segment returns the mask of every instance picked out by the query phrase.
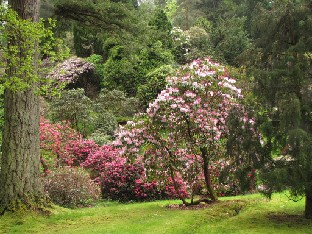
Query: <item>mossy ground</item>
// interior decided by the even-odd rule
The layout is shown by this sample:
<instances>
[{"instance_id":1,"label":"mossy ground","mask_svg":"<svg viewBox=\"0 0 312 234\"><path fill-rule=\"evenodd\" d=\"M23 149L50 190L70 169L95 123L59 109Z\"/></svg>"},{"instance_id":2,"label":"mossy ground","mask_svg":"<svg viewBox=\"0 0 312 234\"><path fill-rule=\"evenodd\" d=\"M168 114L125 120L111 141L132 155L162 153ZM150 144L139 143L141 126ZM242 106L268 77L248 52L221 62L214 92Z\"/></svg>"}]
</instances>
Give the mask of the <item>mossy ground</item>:
<instances>
[{"instance_id":1,"label":"mossy ground","mask_svg":"<svg viewBox=\"0 0 312 234\"><path fill-rule=\"evenodd\" d=\"M275 194L272 200L268 200L260 195L255 194L253 195L241 196L221 199L221 201L212 205L203 208L195 209L176 209L168 208L168 205L180 203L179 201L161 201L142 203L122 204L114 202L103 202L92 208L67 209L58 207L53 208L51 215L25 214L13 214L7 213L0 218L0 233L94 233L153 233L157 234L164 233L257 233L311 233L312 227L312 221L304 219L303 215L304 209L304 199L298 202L289 201L285 195L281 194Z\"/></svg>"}]
</instances>

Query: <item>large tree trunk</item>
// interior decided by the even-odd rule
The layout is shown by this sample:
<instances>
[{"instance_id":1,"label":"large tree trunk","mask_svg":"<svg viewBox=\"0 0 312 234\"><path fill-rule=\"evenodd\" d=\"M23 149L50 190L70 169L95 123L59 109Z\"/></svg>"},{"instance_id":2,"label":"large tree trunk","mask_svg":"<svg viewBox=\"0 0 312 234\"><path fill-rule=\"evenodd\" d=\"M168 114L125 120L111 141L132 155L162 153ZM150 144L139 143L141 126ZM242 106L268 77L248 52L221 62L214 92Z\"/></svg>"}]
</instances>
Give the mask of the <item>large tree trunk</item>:
<instances>
[{"instance_id":1,"label":"large tree trunk","mask_svg":"<svg viewBox=\"0 0 312 234\"><path fill-rule=\"evenodd\" d=\"M305 210L305 217L308 219L312 219L312 189L307 189L306 194Z\"/></svg>"},{"instance_id":2,"label":"large tree trunk","mask_svg":"<svg viewBox=\"0 0 312 234\"><path fill-rule=\"evenodd\" d=\"M8 89L5 90L4 99L4 126L2 148L2 158L0 178L0 213L4 213L6 210L15 211L21 209L35 209L39 207L39 203L44 200L44 195L42 186L40 180L40 168L39 115L39 101L38 96L34 93L36 84L34 83L31 88L25 91L20 91L14 92ZM39 11L39 0L11 0L9 3L13 9L17 12L22 19L30 19L37 22ZM15 73L15 68L7 70L9 78ZM33 58L34 62L33 66L36 68L36 58ZM23 51L20 51L20 56L23 56Z\"/></svg>"}]
</instances>

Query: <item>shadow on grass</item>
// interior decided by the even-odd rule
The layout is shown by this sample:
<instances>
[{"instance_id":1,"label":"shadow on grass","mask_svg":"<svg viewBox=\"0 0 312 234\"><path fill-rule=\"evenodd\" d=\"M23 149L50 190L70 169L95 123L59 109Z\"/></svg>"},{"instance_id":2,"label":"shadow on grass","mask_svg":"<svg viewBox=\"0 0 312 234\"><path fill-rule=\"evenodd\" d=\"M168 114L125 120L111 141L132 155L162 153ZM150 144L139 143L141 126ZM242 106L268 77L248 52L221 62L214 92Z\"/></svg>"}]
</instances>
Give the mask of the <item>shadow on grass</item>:
<instances>
[{"instance_id":1,"label":"shadow on grass","mask_svg":"<svg viewBox=\"0 0 312 234\"><path fill-rule=\"evenodd\" d=\"M282 212L272 212L268 214L267 217L271 222L279 224L294 225L310 225L312 224L312 220L307 219L301 214L289 214Z\"/></svg>"}]
</instances>

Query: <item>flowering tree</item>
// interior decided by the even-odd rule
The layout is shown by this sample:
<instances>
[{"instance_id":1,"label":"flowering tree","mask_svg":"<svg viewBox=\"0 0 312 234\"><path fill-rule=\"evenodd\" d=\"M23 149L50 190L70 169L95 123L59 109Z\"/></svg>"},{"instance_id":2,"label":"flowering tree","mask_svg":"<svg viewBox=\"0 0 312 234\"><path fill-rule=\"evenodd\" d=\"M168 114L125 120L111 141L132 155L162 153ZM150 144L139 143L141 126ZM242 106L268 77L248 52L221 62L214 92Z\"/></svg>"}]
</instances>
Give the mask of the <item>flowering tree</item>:
<instances>
[{"instance_id":1,"label":"flowering tree","mask_svg":"<svg viewBox=\"0 0 312 234\"><path fill-rule=\"evenodd\" d=\"M81 58L77 57L72 57L57 65L53 70L48 76L48 77L57 82L61 83L63 82L67 84L77 82L79 78L82 74L91 72L95 69L93 64L88 62Z\"/></svg>"},{"instance_id":2,"label":"flowering tree","mask_svg":"<svg viewBox=\"0 0 312 234\"><path fill-rule=\"evenodd\" d=\"M115 144L121 146L126 155L132 155L136 156L137 160L142 160L150 168L159 170L152 170L154 174L160 174L170 176L177 192L179 188L176 178L182 177L190 191L195 191L199 180L202 175L209 200L204 200L208 202L217 200L217 196L214 188L211 169L212 163L223 157L225 138L227 136L228 130L226 122L229 115L230 110L239 106L237 101L241 96L241 90L234 86L236 81L228 76L227 72L224 67L207 58L202 60L196 60L184 66L177 72L175 76L169 77L167 88L160 93L155 101L150 104L145 114L135 122L129 122L125 127L120 130ZM181 196L182 203L187 204L186 200ZM141 155L140 148L145 150L145 154ZM149 151L146 149L153 149Z\"/></svg>"},{"instance_id":3,"label":"flowering tree","mask_svg":"<svg viewBox=\"0 0 312 234\"><path fill-rule=\"evenodd\" d=\"M187 204L186 199L185 185L182 181L181 174L179 173L185 163L183 158L178 156L184 156L177 145L172 139L172 134L168 134L167 129L161 129L161 126L153 123L145 116L140 116L146 118L134 122L128 121L126 126L121 128L116 141L114 142L115 146L120 146L122 150L121 153L127 156L131 161L134 157L138 161L144 164L144 165L147 170L147 176L162 181L162 187L173 187L178 198L182 200L184 204ZM141 155L140 148L145 148L145 151Z\"/></svg>"}]
</instances>

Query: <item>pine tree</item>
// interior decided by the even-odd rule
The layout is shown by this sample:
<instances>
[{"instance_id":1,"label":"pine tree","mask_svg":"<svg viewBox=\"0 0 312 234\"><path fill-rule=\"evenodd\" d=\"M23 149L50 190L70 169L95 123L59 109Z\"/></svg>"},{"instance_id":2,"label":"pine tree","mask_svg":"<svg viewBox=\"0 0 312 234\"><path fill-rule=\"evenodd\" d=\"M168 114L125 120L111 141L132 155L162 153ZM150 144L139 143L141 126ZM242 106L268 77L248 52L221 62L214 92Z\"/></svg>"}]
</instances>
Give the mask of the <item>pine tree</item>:
<instances>
[{"instance_id":1,"label":"pine tree","mask_svg":"<svg viewBox=\"0 0 312 234\"><path fill-rule=\"evenodd\" d=\"M293 198L304 195L306 199L305 218L312 218L312 114L312 85L311 70L312 56L311 52L312 46L312 23L311 4L304 0L293 2L280 0L272 2L270 6L266 4L258 4L251 26L251 32L255 42L255 47L248 56L249 62L244 63L250 66L250 71L256 82L255 92L259 109L259 117L263 120L262 129L265 139L265 148L270 161L263 170L262 177L268 195L275 191L289 190Z\"/></svg>"},{"instance_id":2,"label":"pine tree","mask_svg":"<svg viewBox=\"0 0 312 234\"><path fill-rule=\"evenodd\" d=\"M7 87L4 94L4 125L2 147L2 157L0 177L0 215L7 211L16 211L20 209L37 209L44 203L45 197L40 179L40 154L39 150L40 146L39 137L39 96L35 93L36 89L36 83L32 78L35 74L37 70L37 54L36 50L38 43L34 40L31 48L27 48L27 40L31 40L30 36L26 38L23 32L29 32L32 23L38 20L39 12L39 0L12 0L8 2L12 9L16 11L21 20L28 19L30 23L27 26L27 21L17 21L22 23L14 25L9 22L5 25L8 29L13 31L8 38L8 47L16 49L14 50L9 50L6 56L8 66L6 70L6 82L13 85L19 82L27 85L20 89L14 89ZM28 63L29 59L32 62Z\"/></svg>"}]
</instances>

